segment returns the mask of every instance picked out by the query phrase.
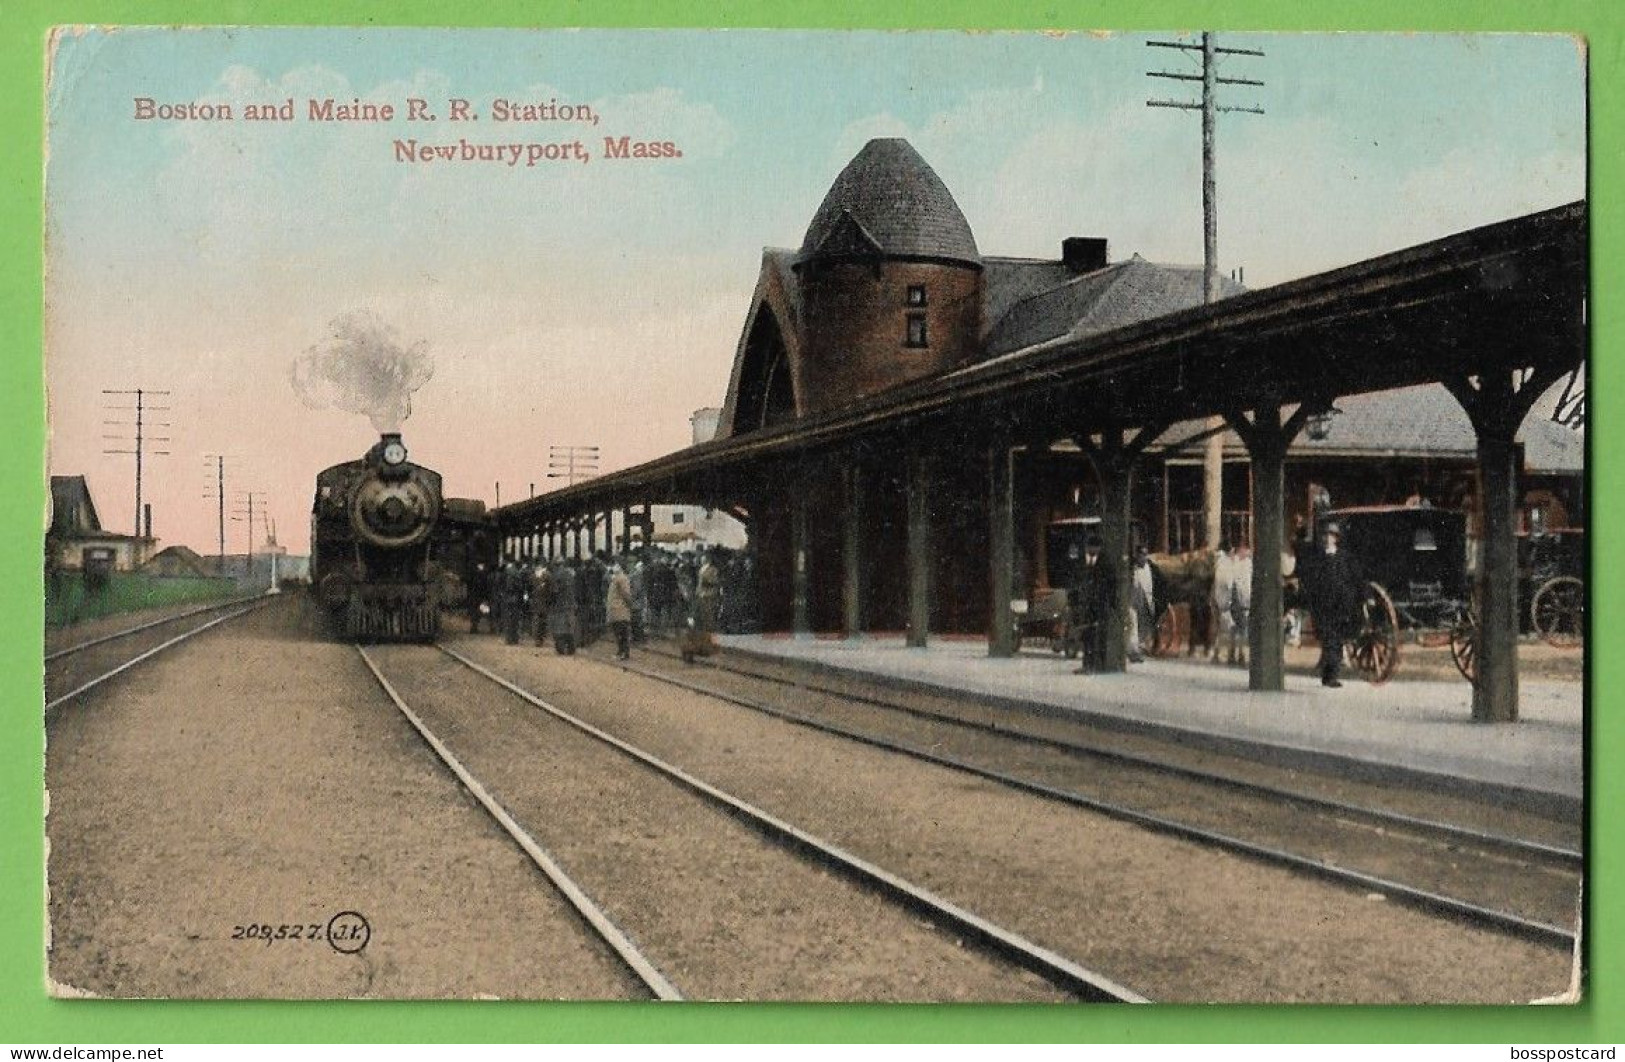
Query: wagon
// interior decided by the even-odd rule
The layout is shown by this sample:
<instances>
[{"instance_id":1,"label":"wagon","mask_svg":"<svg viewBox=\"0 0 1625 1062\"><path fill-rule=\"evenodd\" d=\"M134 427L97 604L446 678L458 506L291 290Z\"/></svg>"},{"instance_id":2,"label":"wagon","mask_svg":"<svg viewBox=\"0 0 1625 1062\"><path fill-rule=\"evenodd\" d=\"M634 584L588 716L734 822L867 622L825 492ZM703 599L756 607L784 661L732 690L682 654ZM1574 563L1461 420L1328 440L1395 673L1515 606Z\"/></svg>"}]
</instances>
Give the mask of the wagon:
<instances>
[{"instance_id":1,"label":"wagon","mask_svg":"<svg viewBox=\"0 0 1625 1062\"><path fill-rule=\"evenodd\" d=\"M1341 546L1368 580L1362 598L1362 627L1346 648L1352 663L1372 683L1386 682L1399 665L1401 630L1409 630L1419 638L1450 639L1458 668L1463 666L1463 653L1470 658L1471 646L1456 650L1470 617L1465 513L1422 506L1374 506L1336 510L1320 515L1318 527L1332 520L1341 527Z\"/></svg>"},{"instance_id":2,"label":"wagon","mask_svg":"<svg viewBox=\"0 0 1625 1062\"><path fill-rule=\"evenodd\" d=\"M1470 681L1476 681L1477 623L1467 565L1466 515L1460 512L1418 507L1381 506L1333 511L1320 518L1336 520L1343 530L1343 545L1369 579L1363 626L1350 651L1354 664L1374 682L1386 681L1398 664L1400 629L1415 631L1419 639L1447 640L1457 669ZM1518 548L1519 590L1528 631L1559 648L1577 648L1582 644L1585 624L1585 538L1582 529L1563 529L1520 534Z\"/></svg>"},{"instance_id":3,"label":"wagon","mask_svg":"<svg viewBox=\"0 0 1625 1062\"><path fill-rule=\"evenodd\" d=\"M1585 561L1585 537L1583 529L1567 528L1556 530L1536 530L1518 535L1518 581L1520 602L1527 603L1524 615L1528 632L1559 649L1577 649L1583 646L1586 608ZM1476 683L1477 620L1475 611L1469 608L1451 634L1452 656L1464 677Z\"/></svg>"},{"instance_id":4,"label":"wagon","mask_svg":"<svg viewBox=\"0 0 1625 1062\"><path fill-rule=\"evenodd\" d=\"M1529 630L1557 648L1577 648L1583 643L1586 599L1585 572L1585 535L1583 529L1571 529L1533 531L1518 537L1520 600L1528 602Z\"/></svg>"},{"instance_id":5,"label":"wagon","mask_svg":"<svg viewBox=\"0 0 1625 1062\"><path fill-rule=\"evenodd\" d=\"M1025 642L1046 645L1054 652L1065 652L1068 657L1076 656L1080 650L1081 633L1072 622L1069 589L1077 584L1087 542L1099 538L1101 519L1096 516L1057 519L1045 528L1043 565L1035 574L1040 576L1025 598L1018 598L1012 602L1015 615L1015 640L1018 650Z\"/></svg>"}]
</instances>

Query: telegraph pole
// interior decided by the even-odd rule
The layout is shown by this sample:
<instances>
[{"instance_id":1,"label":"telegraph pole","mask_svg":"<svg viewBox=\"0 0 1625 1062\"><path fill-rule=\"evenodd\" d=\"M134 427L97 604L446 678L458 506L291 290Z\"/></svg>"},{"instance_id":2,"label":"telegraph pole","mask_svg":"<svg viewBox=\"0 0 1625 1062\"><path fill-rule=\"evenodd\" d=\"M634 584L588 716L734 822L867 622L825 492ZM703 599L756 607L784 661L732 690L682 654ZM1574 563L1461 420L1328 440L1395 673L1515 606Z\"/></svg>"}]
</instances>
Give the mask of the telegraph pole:
<instances>
[{"instance_id":1,"label":"telegraph pole","mask_svg":"<svg viewBox=\"0 0 1625 1062\"><path fill-rule=\"evenodd\" d=\"M250 582L253 577L253 530L255 519L255 503L257 498L263 502L264 491L247 490L238 492L239 504L245 506L232 519L238 522L247 521L247 550L245 558L245 582Z\"/></svg>"},{"instance_id":2,"label":"telegraph pole","mask_svg":"<svg viewBox=\"0 0 1625 1062\"><path fill-rule=\"evenodd\" d=\"M207 462L214 465L215 477L215 488L212 494L205 494L205 498L213 497L217 501L218 533L217 574L224 575L226 550L225 541L225 528L226 516L224 482L224 463L227 455L217 454L204 455Z\"/></svg>"},{"instance_id":3,"label":"telegraph pole","mask_svg":"<svg viewBox=\"0 0 1625 1062\"><path fill-rule=\"evenodd\" d=\"M147 437L144 433L147 426L169 428L169 422L153 422L149 425L145 418L147 413L169 411L171 407L150 405L146 401L147 396L169 396L171 391L142 389L128 390L102 389L101 394L108 396L134 396L135 404L131 406L107 406L108 411L135 412L134 422L104 421L105 426L134 428L133 449L104 449L103 454L133 454L135 458L135 538L142 538L143 494L143 462L146 441L169 443L170 437ZM121 432L116 434L103 434L103 440L128 443L132 441ZM153 450L154 455L169 455L167 450Z\"/></svg>"},{"instance_id":4,"label":"telegraph pole","mask_svg":"<svg viewBox=\"0 0 1625 1062\"><path fill-rule=\"evenodd\" d=\"M585 479L597 476L600 448L596 446L555 446L549 446L549 469L548 478L567 478L567 486L573 486L577 479Z\"/></svg>"},{"instance_id":5,"label":"telegraph pole","mask_svg":"<svg viewBox=\"0 0 1625 1062\"><path fill-rule=\"evenodd\" d=\"M1202 111L1204 246L1204 303L1213 303L1219 296L1217 257L1217 219L1215 165L1215 138L1217 114L1233 112L1264 114L1262 108L1219 106L1216 98L1218 85L1264 86L1262 81L1217 76L1219 55L1262 57L1266 54L1259 50L1218 47L1213 32L1202 32L1202 44L1165 41L1147 41L1148 46L1200 53L1202 67L1200 75L1159 71L1148 72L1148 76L1202 84L1201 102L1159 99L1147 100L1147 106ZM1207 442L1204 458L1204 521L1208 547L1216 547L1222 531L1223 418L1215 417L1209 420L1209 429L1217 429Z\"/></svg>"}]
</instances>

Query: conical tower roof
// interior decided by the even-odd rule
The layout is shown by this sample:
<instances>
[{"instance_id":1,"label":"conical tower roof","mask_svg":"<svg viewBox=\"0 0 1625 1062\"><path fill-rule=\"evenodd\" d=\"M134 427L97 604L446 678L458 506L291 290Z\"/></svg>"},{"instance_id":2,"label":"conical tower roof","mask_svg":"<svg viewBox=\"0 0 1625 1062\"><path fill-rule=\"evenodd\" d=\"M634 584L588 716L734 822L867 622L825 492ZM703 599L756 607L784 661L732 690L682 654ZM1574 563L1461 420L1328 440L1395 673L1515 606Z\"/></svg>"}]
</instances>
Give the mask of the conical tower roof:
<instances>
[{"instance_id":1,"label":"conical tower roof","mask_svg":"<svg viewBox=\"0 0 1625 1062\"><path fill-rule=\"evenodd\" d=\"M980 266L981 260L970 226L946 186L930 166L904 138L879 138L870 141L839 174L812 220L800 250L802 258L875 254L885 257L924 258L960 262Z\"/></svg>"}]
</instances>

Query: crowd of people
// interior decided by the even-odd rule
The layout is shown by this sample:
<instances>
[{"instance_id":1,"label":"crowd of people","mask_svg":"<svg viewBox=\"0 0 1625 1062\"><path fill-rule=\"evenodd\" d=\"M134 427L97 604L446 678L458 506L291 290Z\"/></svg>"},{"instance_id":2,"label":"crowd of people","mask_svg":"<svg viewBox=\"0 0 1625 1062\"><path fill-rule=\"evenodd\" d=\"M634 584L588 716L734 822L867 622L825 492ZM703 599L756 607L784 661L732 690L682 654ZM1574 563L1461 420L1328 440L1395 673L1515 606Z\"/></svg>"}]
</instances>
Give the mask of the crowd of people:
<instances>
[{"instance_id":1,"label":"crowd of people","mask_svg":"<svg viewBox=\"0 0 1625 1062\"><path fill-rule=\"evenodd\" d=\"M569 655L607 635L614 637L618 659L628 659L633 646L649 639L682 635L705 647L716 632L756 630L755 579L750 554L713 547L682 554L651 547L619 555L597 553L585 558L555 558L548 562L512 556L491 572L481 566L470 574L467 603L471 631L478 634L482 625L516 645L526 635L539 647L550 641L558 654ZM1118 618L1115 601L1116 570L1095 536L1087 540L1075 584L1068 588L1069 624L1085 673L1104 669L1109 625L1123 622L1128 660L1137 663L1153 650L1158 618L1167 605L1161 580L1145 546L1136 547L1129 575L1129 609ZM1363 580L1340 548L1340 528L1330 521L1321 525L1316 541L1303 534L1294 545L1302 604L1312 616L1321 648L1318 670L1324 686L1339 687L1344 643L1359 630ZM1213 559L1212 605L1220 639L1212 648L1216 660L1222 650L1230 664L1246 665L1253 561L1247 544L1222 541ZM1285 617L1288 634L1302 627L1296 608Z\"/></svg>"},{"instance_id":2,"label":"crowd of people","mask_svg":"<svg viewBox=\"0 0 1625 1062\"><path fill-rule=\"evenodd\" d=\"M634 644L685 632L706 644L717 631L750 629L754 598L752 564L748 555L713 547L682 554L653 547L618 555L599 552L584 558L535 559L511 556L492 571L480 564L469 574L466 601L471 633L479 633L483 625L514 646L527 636L539 647L551 642L558 655L569 655L607 635L614 637L618 659L628 659Z\"/></svg>"}]
</instances>

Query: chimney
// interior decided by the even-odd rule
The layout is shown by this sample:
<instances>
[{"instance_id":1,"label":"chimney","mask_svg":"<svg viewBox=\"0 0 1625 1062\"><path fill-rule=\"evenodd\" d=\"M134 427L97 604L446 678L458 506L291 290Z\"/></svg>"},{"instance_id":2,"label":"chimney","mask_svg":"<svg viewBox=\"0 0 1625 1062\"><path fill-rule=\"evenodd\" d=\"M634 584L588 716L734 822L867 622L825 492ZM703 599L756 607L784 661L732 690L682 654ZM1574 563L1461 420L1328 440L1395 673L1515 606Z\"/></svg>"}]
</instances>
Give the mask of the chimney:
<instances>
[{"instance_id":1,"label":"chimney","mask_svg":"<svg viewBox=\"0 0 1625 1062\"><path fill-rule=\"evenodd\" d=\"M704 407L694 412L691 417L692 444L696 445L713 440L718 430L722 409L715 407Z\"/></svg>"},{"instance_id":2,"label":"chimney","mask_svg":"<svg viewBox=\"0 0 1625 1062\"><path fill-rule=\"evenodd\" d=\"M1070 272L1079 274L1096 271L1108 265L1108 242L1106 238L1086 237L1069 237L1062 240L1062 262Z\"/></svg>"}]
</instances>

